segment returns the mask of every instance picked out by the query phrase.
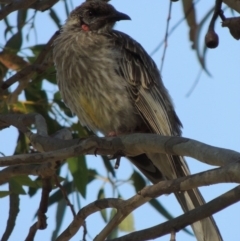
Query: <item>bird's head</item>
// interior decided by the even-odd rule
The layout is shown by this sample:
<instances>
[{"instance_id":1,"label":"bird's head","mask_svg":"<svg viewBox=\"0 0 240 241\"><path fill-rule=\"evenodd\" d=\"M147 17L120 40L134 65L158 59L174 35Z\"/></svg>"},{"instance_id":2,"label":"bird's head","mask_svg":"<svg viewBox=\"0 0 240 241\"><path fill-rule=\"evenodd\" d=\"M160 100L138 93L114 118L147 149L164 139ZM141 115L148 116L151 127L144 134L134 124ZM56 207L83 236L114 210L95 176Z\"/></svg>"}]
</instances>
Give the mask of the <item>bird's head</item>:
<instances>
[{"instance_id":1,"label":"bird's head","mask_svg":"<svg viewBox=\"0 0 240 241\"><path fill-rule=\"evenodd\" d=\"M125 20L130 20L129 16L123 13L119 12L111 5L101 0L88 0L72 11L65 25L65 27L69 28L73 28L76 29L76 26L79 30L86 31L96 31L107 30L112 29L112 28L116 21Z\"/></svg>"}]
</instances>

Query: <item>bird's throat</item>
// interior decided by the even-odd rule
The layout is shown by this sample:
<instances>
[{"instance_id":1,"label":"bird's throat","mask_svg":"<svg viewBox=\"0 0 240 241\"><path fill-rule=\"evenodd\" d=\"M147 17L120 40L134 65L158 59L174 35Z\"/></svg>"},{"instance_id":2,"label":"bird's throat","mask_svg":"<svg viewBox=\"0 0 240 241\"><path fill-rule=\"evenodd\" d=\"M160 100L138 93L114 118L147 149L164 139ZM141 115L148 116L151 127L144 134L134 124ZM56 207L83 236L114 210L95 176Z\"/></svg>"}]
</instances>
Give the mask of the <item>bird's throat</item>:
<instances>
[{"instance_id":1,"label":"bird's throat","mask_svg":"<svg viewBox=\"0 0 240 241\"><path fill-rule=\"evenodd\" d=\"M86 24L82 24L81 27L82 30L86 32L88 32L90 30L88 25Z\"/></svg>"}]
</instances>

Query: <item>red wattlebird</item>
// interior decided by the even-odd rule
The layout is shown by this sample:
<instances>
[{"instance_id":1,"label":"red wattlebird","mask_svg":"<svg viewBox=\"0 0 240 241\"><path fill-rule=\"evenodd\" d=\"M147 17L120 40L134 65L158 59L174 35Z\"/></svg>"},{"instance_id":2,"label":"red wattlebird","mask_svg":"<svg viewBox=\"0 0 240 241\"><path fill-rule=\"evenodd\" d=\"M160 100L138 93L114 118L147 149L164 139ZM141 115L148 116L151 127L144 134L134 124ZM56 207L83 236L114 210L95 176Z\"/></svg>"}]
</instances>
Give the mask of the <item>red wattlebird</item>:
<instances>
[{"instance_id":1,"label":"red wattlebird","mask_svg":"<svg viewBox=\"0 0 240 241\"><path fill-rule=\"evenodd\" d=\"M170 136L181 135L181 123L174 110L171 99L163 83L156 65L140 44L127 35L113 29L115 22L122 20L130 20L129 16L116 10L113 6L103 1L92 0L84 3L71 13L54 44L54 60L57 72L58 83L62 97L67 106L77 115L82 125L86 126L94 132L100 131L106 135L116 135L136 132L153 133ZM150 154L146 153L129 159L151 182L156 183L164 179L173 179L191 174L183 157L160 154ZM192 226L198 241L218 241L222 240L220 233L212 217L209 217L195 223ZM185 212L203 204L204 200L197 188L189 191L174 193Z\"/></svg>"}]
</instances>

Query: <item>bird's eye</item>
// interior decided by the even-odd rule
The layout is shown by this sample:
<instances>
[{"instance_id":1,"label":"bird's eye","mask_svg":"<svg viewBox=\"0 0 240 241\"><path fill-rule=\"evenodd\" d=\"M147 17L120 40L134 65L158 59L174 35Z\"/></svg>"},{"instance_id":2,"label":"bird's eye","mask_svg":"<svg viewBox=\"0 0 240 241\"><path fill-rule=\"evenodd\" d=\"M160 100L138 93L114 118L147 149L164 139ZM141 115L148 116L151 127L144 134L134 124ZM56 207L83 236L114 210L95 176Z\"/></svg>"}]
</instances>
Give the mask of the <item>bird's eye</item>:
<instances>
[{"instance_id":1,"label":"bird's eye","mask_svg":"<svg viewBox=\"0 0 240 241\"><path fill-rule=\"evenodd\" d=\"M88 16L90 16L90 17L94 15L93 11L89 10L91 11L88 11Z\"/></svg>"}]
</instances>

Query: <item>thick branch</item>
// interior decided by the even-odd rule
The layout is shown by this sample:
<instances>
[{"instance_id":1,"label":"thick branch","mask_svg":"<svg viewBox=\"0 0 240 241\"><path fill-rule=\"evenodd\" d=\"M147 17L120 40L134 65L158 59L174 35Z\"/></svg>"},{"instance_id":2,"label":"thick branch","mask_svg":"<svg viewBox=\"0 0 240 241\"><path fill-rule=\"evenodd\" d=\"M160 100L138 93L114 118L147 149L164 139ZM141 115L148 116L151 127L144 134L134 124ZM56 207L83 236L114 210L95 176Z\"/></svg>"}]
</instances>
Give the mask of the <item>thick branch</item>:
<instances>
[{"instance_id":1,"label":"thick branch","mask_svg":"<svg viewBox=\"0 0 240 241\"><path fill-rule=\"evenodd\" d=\"M32 8L39 11L44 11L50 8L58 2L60 0L40 0L42 1L38 1L30 6L30 8Z\"/></svg>"},{"instance_id":2,"label":"thick branch","mask_svg":"<svg viewBox=\"0 0 240 241\"><path fill-rule=\"evenodd\" d=\"M127 156L135 156L144 153L160 153L183 156L188 156L196 159L208 164L213 165L223 166L240 160L240 154L237 152L221 148L213 147L197 141L181 137L172 137L162 136L155 134L132 134L124 136L104 138L93 137L83 140L79 139L77 145L64 149L43 153L25 154L0 158L0 166L5 166L21 164L31 164L42 163L50 161L54 161L84 154L95 154L96 150L98 154L104 155L109 154L113 155L120 150ZM69 146L68 141L66 140L58 140L58 145L63 146ZM45 137L49 144L55 142L55 140L50 138ZM72 143L71 139L69 143Z\"/></svg>"},{"instance_id":3,"label":"thick branch","mask_svg":"<svg viewBox=\"0 0 240 241\"><path fill-rule=\"evenodd\" d=\"M236 163L224 168L220 168L189 176L167 181L163 181L151 186L146 187L139 192L140 197L134 197L130 199L125 201L124 205L122 205L119 209L117 213L113 218L100 233L96 237L93 241L100 241L105 239L113 230L115 228L134 210L146 202L150 199L155 198L160 196L160 195L173 193L181 191L186 191L197 187L209 185L217 183L235 182L231 179L234 179L240 183L239 172L240 165ZM205 212L207 208L208 213L213 210L209 210L210 206L206 206L201 212ZM188 219L188 214L184 219ZM221 196L218 201L221 202ZM174 228L171 230L180 230ZM235 169L238 165L237 170ZM199 220L203 218L199 218ZM194 222L188 223L190 224Z\"/></svg>"},{"instance_id":4,"label":"thick branch","mask_svg":"<svg viewBox=\"0 0 240 241\"><path fill-rule=\"evenodd\" d=\"M26 9L27 8L32 4L38 0L19 0L17 1L13 1L7 5L3 7L0 11L0 20L1 20L7 16L9 14L14 11L22 9Z\"/></svg>"},{"instance_id":5,"label":"thick branch","mask_svg":"<svg viewBox=\"0 0 240 241\"><path fill-rule=\"evenodd\" d=\"M9 157L4 157L0 158L0 165L4 166L22 164L32 164L41 163L49 161L54 161L84 154L96 154L96 149L98 154L104 155L109 154L113 155L119 150L127 156L135 156L144 153L160 153L183 156L189 156L210 165L223 166L240 160L240 153L229 150L215 147L190 139L176 136L174 137L161 136L156 134L139 134L124 135L112 138L104 138L92 137L88 139L65 140L71 138L71 134L68 130L64 130L64 134L66 137L56 142L56 139L47 136L47 127L45 122L41 115L37 114L19 115L10 114L6 115L0 115L0 129L8 126L13 125L27 135L30 140L38 151L58 150L50 152L20 155ZM37 134L31 133L27 127L34 123L37 130Z\"/></svg>"},{"instance_id":6,"label":"thick branch","mask_svg":"<svg viewBox=\"0 0 240 241\"><path fill-rule=\"evenodd\" d=\"M193 189L198 187L205 186L222 183L240 183L240 179L239 175L240 169L240 162L236 163L233 163L221 168L214 169L188 176L179 178L173 180L169 180L163 181L151 186L149 186L143 189L140 194L145 197L155 198L163 194L168 194L180 191L185 191Z\"/></svg>"},{"instance_id":7,"label":"thick branch","mask_svg":"<svg viewBox=\"0 0 240 241\"><path fill-rule=\"evenodd\" d=\"M120 200L117 203L117 199L105 199L97 201L87 206L80 210L77 216L63 233L58 237L57 241L63 241L68 240L75 235L75 234L83 224L85 219L91 214L106 208L113 207L117 209L117 213L113 218L94 240L95 241L100 241L105 239L117 225L119 225L128 215L130 213L137 208L147 202L153 197L165 194L181 191L185 191L199 186L212 184L212 180L214 180L213 175L209 176L209 181L207 176L208 172L204 172L204 173L191 176L168 181L163 181L154 185L146 187L136 195L126 201ZM240 186L231 191L198 208L195 209L173 220L149 229L149 232L145 235L143 239L139 238L138 232L133 234L134 240L144 240L158 237L171 232L173 230L177 231L192 223L202 219L236 202L240 196ZM160 232L157 232L157 236L152 237L152 233L156 233L155 231L160 225ZM196 181L205 178L206 178L205 182L200 183L200 185L197 185ZM219 169L211 170L210 172L215 172L216 175L222 173L216 173L223 168ZM127 236L127 240L132 240L132 236ZM124 239L118 239L121 240L125 240L126 236L124 236ZM233 165L231 169L235 168Z\"/></svg>"},{"instance_id":8,"label":"thick branch","mask_svg":"<svg viewBox=\"0 0 240 241\"><path fill-rule=\"evenodd\" d=\"M12 177L22 175L26 175L43 176L41 177L49 176L53 175L56 171L56 167L59 166L54 162L50 162L52 163L45 163L42 165L19 165L8 167L0 171L0 185L4 184L5 183Z\"/></svg>"},{"instance_id":9,"label":"thick branch","mask_svg":"<svg viewBox=\"0 0 240 241\"><path fill-rule=\"evenodd\" d=\"M38 114L33 113L25 115L21 114L16 114L0 115L0 128L4 128L12 125L16 127L28 136L32 144L38 151L42 152L52 150L54 150L54 146L48 145L48 142L43 140L51 140L51 143L57 143L60 139L64 140L68 140L72 138L71 132L67 129L63 129L55 133L51 138L47 136L47 126L44 118ZM12 166L0 171L0 184L4 183L11 177L24 174L29 175L29 174L38 176L45 177L53 176L57 168L59 167L60 163L60 159L55 162L48 162L41 165L16 165ZM32 126L30 125L34 124L38 134L36 135L40 141L40 143L44 143L43 147L37 140L35 143L35 134L28 130L28 126Z\"/></svg>"},{"instance_id":10,"label":"thick branch","mask_svg":"<svg viewBox=\"0 0 240 241\"><path fill-rule=\"evenodd\" d=\"M153 239L160 237L167 234L171 233L172 230L178 231L191 224L197 221L205 218L224 209L225 208L239 201L240 197L240 186L237 187L215 199L204 205L196 208L176 218L161 224L148 229L146 229L123 236L119 238L113 239L110 241L141 241Z\"/></svg>"}]
</instances>

